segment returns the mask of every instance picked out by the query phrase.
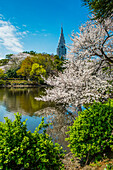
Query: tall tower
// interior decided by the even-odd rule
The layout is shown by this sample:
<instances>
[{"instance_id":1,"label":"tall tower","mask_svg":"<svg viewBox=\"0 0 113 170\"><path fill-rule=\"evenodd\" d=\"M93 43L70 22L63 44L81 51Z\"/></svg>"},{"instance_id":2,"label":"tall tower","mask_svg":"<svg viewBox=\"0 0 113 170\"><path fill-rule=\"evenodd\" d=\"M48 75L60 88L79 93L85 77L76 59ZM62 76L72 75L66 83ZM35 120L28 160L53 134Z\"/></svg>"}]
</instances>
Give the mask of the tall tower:
<instances>
[{"instance_id":1,"label":"tall tower","mask_svg":"<svg viewBox=\"0 0 113 170\"><path fill-rule=\"evenodd\" d=\"M57 55L61 58L61 56L64 58L66 58L66 52L65 41L63 31L62 25L61 27L61 32L58 45L57 51Z\"/></svg>"}]
</instances>

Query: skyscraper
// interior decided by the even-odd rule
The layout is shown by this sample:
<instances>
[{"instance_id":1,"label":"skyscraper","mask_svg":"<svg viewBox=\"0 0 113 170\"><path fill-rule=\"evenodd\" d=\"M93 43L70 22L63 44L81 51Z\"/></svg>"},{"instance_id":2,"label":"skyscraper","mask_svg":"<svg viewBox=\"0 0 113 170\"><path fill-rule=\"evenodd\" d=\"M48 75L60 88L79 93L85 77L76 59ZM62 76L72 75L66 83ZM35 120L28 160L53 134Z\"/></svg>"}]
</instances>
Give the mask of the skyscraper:
<instances>
[{"instance_id":1,"label":"skyscraper","mask_svg":"<svg viewBox=\"0 0 113 170\"><path fill-rule=\"evenodd\" d=\"M62 25L61 27L61 32L58 45L57 51L57 55L61 58L61 56L64 58L66 58L66 52L65 41L63 31Z\"/></svg>"}]
</instances>

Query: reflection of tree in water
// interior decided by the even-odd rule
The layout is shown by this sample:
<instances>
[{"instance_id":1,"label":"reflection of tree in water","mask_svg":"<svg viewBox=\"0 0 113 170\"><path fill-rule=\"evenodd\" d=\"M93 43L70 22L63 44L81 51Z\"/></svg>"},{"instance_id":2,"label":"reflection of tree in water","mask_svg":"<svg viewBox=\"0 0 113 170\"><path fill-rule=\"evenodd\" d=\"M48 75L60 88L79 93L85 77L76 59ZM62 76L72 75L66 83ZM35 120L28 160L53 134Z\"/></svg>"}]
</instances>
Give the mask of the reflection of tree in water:
<instances>
[{"instance_id":1,"label":"reflection of tree in water","mask_svg":"<svg viewBox=\"0 0 113 170\"><path fill-rule=\"evenodd\" d=\"M9 89L7 88L2 91L0 88L0 95L2 92L2 97L0 97L0 98L4 103L5 104L8 111L13 112L19 112L23 114L27 114L26 115L30 114L30 116L33 116L34 112L36 112L36 111L46 107L50 105L50 106L53 105L53 104L49 102L37 101L34 99L38 94L38 96L43 94L44 92L44 88L27 88L29 89L25 88L21 89L22 88L15 88Z\"/></svg>"},{"instance_id":2,"label":"reflection of tree in water","mask_svg":"<svg viewBox=\"0 0 113 170\"><path fill-rule=\"evenodd\" d=\"M65 148L68 152L69 150L68 146L67 148L68 142L64 140L67 136L65 132L67 131L67 126L73 125L72 124L74 120L77 115L76 113L67 112L66 109L60 106L56 106L58 107L48 107L39 111L36 112L35 115L40 116L38 115L45 117L47 117L47 121L52 123L52 129L50 125L47 129L47 133L55 140L53 141L59 143L63 146L64 150Z\"/></svg>"},{"instance_id":3,"label":"reflection of tree in water","mask_svg":"<svg viewBox=\"0 0 113 170\"><path fill-rule=\"evenodd\" d=\"M5 88L0 88L0 102L3 102L4 98L5 98L6 90Z\"/></svg>"}]
</instances>

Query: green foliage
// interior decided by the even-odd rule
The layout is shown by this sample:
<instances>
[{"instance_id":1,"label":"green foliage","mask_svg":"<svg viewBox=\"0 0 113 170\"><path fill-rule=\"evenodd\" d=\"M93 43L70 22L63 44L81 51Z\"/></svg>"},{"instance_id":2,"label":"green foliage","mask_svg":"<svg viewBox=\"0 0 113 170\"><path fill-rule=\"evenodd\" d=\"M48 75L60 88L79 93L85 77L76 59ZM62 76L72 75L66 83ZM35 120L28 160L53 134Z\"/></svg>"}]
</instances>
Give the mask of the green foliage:
<instances>
[{"instance_id":1,"label":"green foliage","mask_svg":"<svg viewBox=\"0 0 113 170\"><path fill-rule=\"evenodd\" d=\"M25 51L22 53L26 53L31 55L35 55L36 53L36 51Z\"/></svg>"},{"instance_id":2,"label":"green foliage","mask_svg":"<svg viewBox=\"0 0 113 170\"><path fill-rule=\"evenodd\" d=\"M45 130L41 135L39 132L39 130L48 126L48 124L44 124L44 118L42 118L42 121L40 125L35 129L34 133L31 133L31 131L27 131L26 122L27 121L21 122L21 116L18 112L15 116L16 117L14 121L13 122L9 119L6 117L5 119L6 123L0 122L0 169L9 169L13 170L17 169L17 170L22 168L22 167L31 169L48 170L48 169L53 170L58 170L62 168L63 166L61 160L62 157L64 156L62 148L56 143L55 145L51 140L51 139Z\"/></svg>"},{"instance_id":3,"label":"green foliage","mask_svg":"<svg viewBox=\"0 0 113 170\"><path fill-rule=\"evenodd\" d=\"M22 63L21 67L18 71L17 69L17 72L16 72L18 76L21 76L27 78L25 79L29 79L30 75L31 67L32 69L33 59L30 57L28 57L24 59Z\"/></svg>"},{"instance_id":4,"label":"green foliage","mask_svg":"<svg viewBox=\"0 0 113 170\"><path fill-rule=\"evenodd\" d=\"M42 79L41 74L44 78L46 75L46 70L42 67L43 66L36 63L35 62L32 66L32 71L31 69L30 75L33 80L38 80L39 83L43 81L43 77Z\"/></svg>"},{"instance_id":5,"label":"green foliage","mask_svg":"<svg viewBox=\"0 0 113 170\"><path fill-rule=\"evenodd\" d=\"M6 59L11 59L11 56L13 56L13 54L7 54L6 57Z\"/></svg>"},{"instance_id":6,"label":"green foliage","mask_svg":"<svg viewBox=\"0 0 113 170\"><path fill-rule=\"evenodd\" d=\"M4 80L0 80L0 85L5 85L6 84Z\"/></svg>"},{"instance_id":7,"label":"green foliage","mask_svg":"<svg viewBox=\"0 0 113 170\"><path fill-rule=\"evenodd\" d=\"M99 1L95 0L83 0L84 4L88 6L91 11L95 14L95 19L100 19L102 21L106 18L110 17L113 13L113 1L111 0L97 0Z\"/></svg>"},{"instance_id":8,"label":"green foliage","mask_svg":"<svg viewBox=\"0 0 113 170\"><path fill-rule=\"evenodd\" d=\"M5 77L4 71L1 69L0 70L0 79Z\"/></svg>"},{"instance_id":9,"label":"green foliage","mask_svg":"<svg viewBox=\"0 0 113 170\"><path fill-rule=\"evenodd\" d=\"M36 70L39 70L40 69L33 69L34 67L33 65L35 64L36 67L37 64L37 68L41 68L42 66L43 70L43 74L45 74L46 78L50 75L57 74L58 71L62 71L64 69L62 68L64 61L62 57L61 59L57 56L53 56L48 54L42 53L44 54L39 53L39 54L34 54L33 52L32 57L28 57L24 59L21 65L21 67L18 71L17 69L17 75L20 76L24 77L24 78L28 79L32 78L33 79L37 79L38 77L39 82L43 82L43 79L41 77L42 72L41 70L40 75L40 77L38 72L38 74L35 72L37 72ZM26 52L30 54L32 53L28 52Z\"/></svg>"},{"instance_id":10,"label":"green foliage","mask_svg":"<svg viewBox=\"0 0 113 170\"><path fill-rule=\"evenodd\" d=\"M113 168L113 164L110 163L105 166L107 167L103 169L105 170L112 170Z\"/></svg>"},{"instance_id":11,"label":"green foliage","mask_svg":"<svg viewBox=\"0 0 113 170\"><path fill-rule=\"evenodd\" d=\"M19 69L15 68L12 68L14 69L9 69L6 73L6 77L9 78L18 78L17 71Z\"/></svg>"},{"instance_id":12,"label":"green foliage","mask_svg":"<svg viewBox=\"0 0 113 170\"><path fill-rule=\"evenodd\" d=\"M2 66L6 65L9 61L9 59L1 59L0 62L0 66Z\"/></svg>"},{"instance_id":13,"label":"green foliage","mask_svg":"<svg viewBox=\"0 0 113 170\"><path fill-rule=\"evenodd\" d=\"M70 128L70 131L68 132L69 136L67 139L69 142L70 143L69 146L73 154L78 157L83 158L87 163L88 159L90 161L94 156L96 161L102 158L101 157L101 156L108 151L111 151L113 148L113 105L108 104L96 103L95 103L87 109L81 112L77 118L75 120L73 124Z\"/></svg>"},{"instance_id":14,"label":"green foliage","mask_svg":"<svg viewBox=\"0 0 113 170\"><path fill-rule=\"evenodd\" d=\"M64 61L63 57L59 58L59 56L55 55L54 58L55 58L54 61L54 67L59 71L63 71L63 67L62 67L64 63L65 59Z\"/></svg>"},{"instance_id":15,"label":"green foliage","mask_svg":"<svg viewBox=\"0 0 113 170\"><path fill-rule=\"evenodd\" d=\"M53 65L53 60L52 62L53 58L51 55L43 53L43 54L40 53L36 55L35 58L35 62L39 64L40 66L41 64L46 71L47 75L48 76L53 73L54 68L55 69Z\"/></svg>"}]
</instances>

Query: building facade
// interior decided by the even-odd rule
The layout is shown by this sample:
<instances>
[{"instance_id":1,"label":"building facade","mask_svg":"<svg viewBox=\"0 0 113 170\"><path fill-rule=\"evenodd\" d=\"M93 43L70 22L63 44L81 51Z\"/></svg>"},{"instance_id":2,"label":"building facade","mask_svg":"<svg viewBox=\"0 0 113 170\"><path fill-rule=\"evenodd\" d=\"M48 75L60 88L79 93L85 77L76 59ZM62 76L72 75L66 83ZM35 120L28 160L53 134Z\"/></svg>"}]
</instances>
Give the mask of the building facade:
<instances>
[{"instance_id":1,"label":"building facade","mask_svg":"<svg viewBox=\"0 0 113 170\"><path fill-rule=\"evenodd\" d=\"M66 58L66 52L65 41L63 32L63 28L61 26L61 32L58 45L57 51L57 55L61 58L61 57Z\"/></svg>"}]
</instances>

